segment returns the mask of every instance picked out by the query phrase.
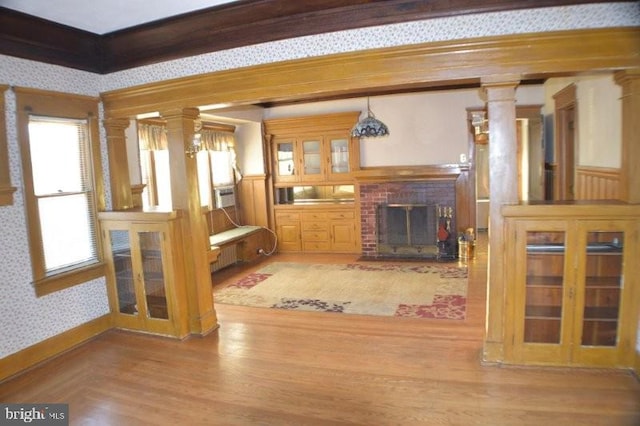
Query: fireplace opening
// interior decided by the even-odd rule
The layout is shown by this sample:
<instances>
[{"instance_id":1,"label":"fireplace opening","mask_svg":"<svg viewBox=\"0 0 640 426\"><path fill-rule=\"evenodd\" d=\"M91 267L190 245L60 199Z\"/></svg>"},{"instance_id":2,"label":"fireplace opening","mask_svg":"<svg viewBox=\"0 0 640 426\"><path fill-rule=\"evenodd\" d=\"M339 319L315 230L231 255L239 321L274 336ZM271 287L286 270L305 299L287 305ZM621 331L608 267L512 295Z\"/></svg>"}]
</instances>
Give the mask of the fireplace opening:
<instances>
[{"instance_id":1,"label":"fireplace opening","mask_svg":"<svg viewBox=\"0 0 640 426\"><path fill-rule=\"evenodd\" d=\"M385 254L397 256L415 256L426 257L437 256L439 252L438 243L438 206L421 204L379 204L377 210L378 239L377 244L379 254Z\"/></svg>"}]
</instances>

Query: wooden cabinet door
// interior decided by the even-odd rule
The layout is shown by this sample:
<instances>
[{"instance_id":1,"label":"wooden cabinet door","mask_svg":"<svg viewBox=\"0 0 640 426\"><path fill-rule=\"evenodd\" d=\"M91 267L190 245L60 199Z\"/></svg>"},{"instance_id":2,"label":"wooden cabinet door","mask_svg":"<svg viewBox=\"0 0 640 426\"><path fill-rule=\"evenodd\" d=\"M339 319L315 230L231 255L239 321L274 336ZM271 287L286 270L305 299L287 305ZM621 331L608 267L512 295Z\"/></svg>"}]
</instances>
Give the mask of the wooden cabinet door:
<instances>
[{"instance_id":1,"label":"wooden cabinet door","mask_svg":"<svg viewBox=\"0 0 640 426\"><path fill-rule=\"evenodd\" d=\"M335 211L329 212L331 241L331 248L333 251L348 252L355 252L357 248L357 239L355 221L355 212L352 210L344 210L342 211Z\"/></svg>"},{"instance_id":2,"label":"wooden cabinet door","mask_svg":"<svg viewBox=\"0 0 640 426\"><path fill-rule=\"evenodd\" d=\"M541 220L535 221L519 220L507 222L511 241L516 242L508 255L515 257L515 265L506 283L513 283L507 292L505 359L511 363L615 367L633 365L636 326L638 311L637 293L638 226L634 221L586 220Z\"/></svg>"},{"instance_id":3,"label":"wooden cabinet door","mask_svg":"<svg viewBox=\"0 0 640 426\"><path fill-rule=\"evenodd\" d=\"M331 234L332 238L331 245L332 250L344 252L354 252L356 248L355 226L353 221L342 221L344 222L331 221Z\"/></svg>"},{"instance_id":4,"label":"wooden cabinet door","mask_svg":"<svg viewBox=\"0 0 640 426\"><path fill-rule=\"evenodd\" d=\"M325 137L327 154L328 160L327 179L331 181L342 181L350 179L352 170L352 157L351 152L352 150L350 137L345 134L339 133L337 134L330 134Z\"/></svg>"},{"instance_id":5,"label":"wooden cabinet door","mask_svg":"<svg viewBox=\"0 0 640 426\"><path fill-rule=\"evenodd\" d=\"M302 247L301 240L301 213L298 211L278 211L275 216L276 226L276 232L278 240L278 247L280 251L300 251Z\"/></svg>"},{"instance_id":6,"label":"wooden cabinet door","mask_svg":"<svg viewBox=\"0 0 640 426\"><path fill-rule=\"evenodd\" d=\"M637 319L637 298L633 294L633 289L637 288L637 270L635 265L638 261L637 242L638 235L633 223L628 221L579 221L577 225L578 252L576 262L578 272L574 316L574 336L572 360L574 364L597 366L624 366L633 361L632 351L628 350L635 341L633 321Z\"/></svg>"},{"instance_id":7,"label":"wooden cabinet door","mask_svg":"<svg viewBox=\"0 0 640 426\"><path fill-rule=\"evenodd\" d=\"M570 229L566 221L516 221L511 237L515 244L515 265L513 277L506 282L513 282L507 300L514 300L511 312L512 317L506 319L506 328L512 336L510 342L506 342L505 355L513 361L521 363L550 364L564 364L569 362L572 337L572 314L574 307L575 283L573 263L567 256L575 250L571 240Z\"/></svg>"},{"instance_id":8,"label":"wooden cabinet door","mask_svg":"<svg viewBox=\"0 0 640 426\"><path fill-rule=\"evenodd\" d=\"M186 301L178 298L175 276L176 276L174 250L172 246L171 227L167 222L142 222L138 223L125 220L101 221L104 235L105 258L107 262L107 280L111 311L116 327L184 338L187 332L187 323L181 308Z\"/></svg>"},{"instance_id":9,"label":"wooden cabinet door","mask_svg":"<svg viewBox=\"0 0 640 426\"><path fill-rule=\"evenodd\" d=\"M298 182L300 179L300 171L299 173L300 162L297 142L295 138L276 138L273 143L273 167L272 165L273 171L274 181L278 183L285 182Z\"/></svg>"},{"instance_id":10,"label":"wooden cabinet door","mask_svg":"<svg viewBox=\"0 0 640 426\"><path fill-rule=\"evenodd\" d=\"M298 152L300 167L300 181L307 183L321 182L325 180L327 172L327 161L326 150L322 136L314 136L299 137L298 141Z\"/></svg>"}]
</instances>

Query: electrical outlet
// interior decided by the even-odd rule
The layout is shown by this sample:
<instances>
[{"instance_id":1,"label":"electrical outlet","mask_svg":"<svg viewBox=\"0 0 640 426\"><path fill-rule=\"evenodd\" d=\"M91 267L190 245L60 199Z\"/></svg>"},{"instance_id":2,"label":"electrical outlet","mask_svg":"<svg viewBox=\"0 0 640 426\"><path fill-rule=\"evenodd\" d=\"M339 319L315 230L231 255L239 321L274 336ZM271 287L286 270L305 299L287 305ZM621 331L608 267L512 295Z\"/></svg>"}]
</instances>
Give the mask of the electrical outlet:
<instances>
[{"instance_id":1,"label":"electrical outlet","mask_svg":"<svg viewBox=\"0 0 640 426\"><path fill-rule=\"evenodd\" d=\"M460 163L464 163L463 164L467 162L467 155L463 153L461 153L459 159L460 157Z\"/></svg>"}]
</instances>

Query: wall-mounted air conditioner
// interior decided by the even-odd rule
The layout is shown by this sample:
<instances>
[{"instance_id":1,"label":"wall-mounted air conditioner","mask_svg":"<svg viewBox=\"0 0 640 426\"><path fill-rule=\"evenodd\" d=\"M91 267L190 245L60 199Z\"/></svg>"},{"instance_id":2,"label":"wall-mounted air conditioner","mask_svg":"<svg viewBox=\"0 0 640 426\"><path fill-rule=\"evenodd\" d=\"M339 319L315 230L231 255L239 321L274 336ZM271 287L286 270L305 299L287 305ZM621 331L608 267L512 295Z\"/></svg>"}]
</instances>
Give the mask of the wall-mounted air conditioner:
<instances>
[{"instance_id":1,"label":"wall-mounted air conditioner","mask_svg":"<svg viewBox=\"0 0 640 426\"><path fill-rule=\"evenodd\" d=\"M216 208L222 208L231 207L235 205L235 195L233 185L228 187L220 187L214 188L214 199Z\"/></svg>"}]
</instances>

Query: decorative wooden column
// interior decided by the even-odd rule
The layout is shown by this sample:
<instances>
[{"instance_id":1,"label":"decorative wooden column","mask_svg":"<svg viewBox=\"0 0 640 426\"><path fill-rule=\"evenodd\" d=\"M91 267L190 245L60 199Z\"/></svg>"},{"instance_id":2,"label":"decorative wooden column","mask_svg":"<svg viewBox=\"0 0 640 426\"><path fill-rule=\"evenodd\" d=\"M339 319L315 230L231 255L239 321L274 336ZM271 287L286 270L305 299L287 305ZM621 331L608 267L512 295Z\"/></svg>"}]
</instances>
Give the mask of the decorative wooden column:
<instances>
[{"instance_id":1,"label":"decorative wooden column","mask_svg":"<svg viewBox=\"0 0 640 426\"><path fill-rule=\"evenodd\" d=\"M185 266L185 283L187 291L190 333L204 335L217 328L217 320L213 303L212 285L210 269L207 252L209 248L208 229L201 207L198 182L196 158L191 158L184 153L190 145L194 134L194 124L199 115L199 110L195 108L165 110L161 114L166 121L171 181L171 192L173 208L184 212L181 220L183 240L182 248Z\"/></svg>"},{"instance_id":2,"label":"decorative wooden column","mask_svg":"<svg viewBox=\"0 0 640 426\"><path fill-rule=\"evenodd\" d=\"M489 172L490 194L489 223L489 252L487 306L487 318L483 356L484 361L497 362L503 360L504 326L505 264L510 260L505 258L505 245L501 205L518 202L518 178L516 112L515 90L520 80L515 76L498 76L498 78L482 78L482 85L486 95L489 126Z\"/></svg>"},{"instance_id":3,"label":"decorative wooden column","mask_svg":"<svg viewBox=\"0 0 640 426\"><path fill-rule=\"evenodd\" d=\"M633 203L640 203L640 169L638 166L640 159L640 69L635 69L617 72L615 75L615 82L622 87L622 143L621 176L620 180L621 186L621 200Z\"/></svg>"},{"instance_id":4,"label":"decorative wooden column","mask_svg":"<svg viewBox=\"0 0 640 426\"><path fill-rule=\"evenodd\" d=\"M128 209L133 207L130 178L128 166L125 131L131 123L128 119L120 118L111 118L103 120L104 129L105 127L109 161L110 183L111 190L112 206L112 210L121 210Z\"/></svg>"}]
</instances>

